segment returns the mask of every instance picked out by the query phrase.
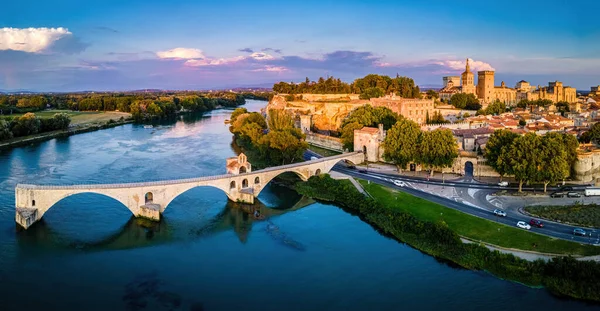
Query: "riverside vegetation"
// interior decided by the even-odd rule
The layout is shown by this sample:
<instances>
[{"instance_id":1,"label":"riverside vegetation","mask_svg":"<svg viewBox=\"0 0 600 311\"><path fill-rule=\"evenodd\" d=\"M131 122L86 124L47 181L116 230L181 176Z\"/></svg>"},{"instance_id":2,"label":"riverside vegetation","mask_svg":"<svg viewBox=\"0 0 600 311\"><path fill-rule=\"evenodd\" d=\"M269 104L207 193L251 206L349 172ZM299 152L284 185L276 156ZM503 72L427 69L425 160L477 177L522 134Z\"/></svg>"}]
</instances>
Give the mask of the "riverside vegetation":
<instances>
[{"instance_id":1,"label":"riverside vegetation","mask_svg":"<svg viewBox=\"0 0 600 311\"><path fill-rule=\"evenodd\" d=\"M318 200L333 202L352 213L359 215L362 219L384 233L425 253L442 259L451 261L467 269L487 271L498 277L522 283L531 286L543 286L556 295L600 302L600 263L592 261L580 261L570 257L555 257L547 262L542 260L528 261L516 257L511 254L503 254L497 251L492 251L481 245L463 243L458 234L443 221L434 222L424 221L402 210L385 206L377 200L363 196L347 181L334 180L328 175L312 176L307 182L297 183L295 187L299 193Z\"/></svg>"}]
</instances>

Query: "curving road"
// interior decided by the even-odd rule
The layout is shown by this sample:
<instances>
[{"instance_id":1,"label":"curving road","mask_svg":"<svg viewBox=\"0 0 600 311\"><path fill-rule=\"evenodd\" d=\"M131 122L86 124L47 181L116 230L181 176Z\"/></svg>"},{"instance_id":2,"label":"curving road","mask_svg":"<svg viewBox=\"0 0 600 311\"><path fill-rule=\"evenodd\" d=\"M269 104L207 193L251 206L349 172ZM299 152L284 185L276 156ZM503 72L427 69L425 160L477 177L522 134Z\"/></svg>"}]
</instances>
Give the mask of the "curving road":
<instances>
[{"instance_id":1,"label":"curving road","mask_svg":"<svg viewBox=\"0 0 600 311\"><path fill-rule=\"evenodd\" d=\"M361 172L356 169L351 169L342 164L337 164L332 170L354 177L363 179L413 195L471 215L515 227L518 221L524 221L528 223L531 218L519 212L519 206L513 202L501 207L507 214L506 218L495 216L492 211L499 207L489 202L486 197L499 190L518 190L518 188L500 187L495 185L479 183L472 179L472 174L468 174L460 180L447 181L443 183L437 180L430 180L384 173L366 172ZM586 232L591 235L584 237L573 235L573 229L578 227L548 221L544 221L544 228L532 227L530 231L548 236L581 243L600 245L600 230L585 228ZM394 184L392 180L400 180L412 184L435 185L447 187L454 187L460 199L452 199L432 194L421 190L416 187L399 187ZM305 154L306 159L321 156L309 150ZM473 196L469 195L469 189L477 189ZM586 186L574 186L575 189L582 189Z\"/></svg>"}]
</instances>

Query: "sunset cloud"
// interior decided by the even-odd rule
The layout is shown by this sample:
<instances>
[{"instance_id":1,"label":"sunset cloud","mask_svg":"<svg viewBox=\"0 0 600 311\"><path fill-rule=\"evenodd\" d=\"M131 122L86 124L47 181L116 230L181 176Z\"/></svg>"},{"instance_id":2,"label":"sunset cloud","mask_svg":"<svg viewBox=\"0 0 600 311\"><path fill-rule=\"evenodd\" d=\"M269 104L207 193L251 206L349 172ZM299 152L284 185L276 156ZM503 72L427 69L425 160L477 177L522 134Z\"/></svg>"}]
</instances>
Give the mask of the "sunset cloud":
<instances>
[{"instance_id":1,"label":"sunset cloud","mask_svg":"<svg viewBox=\"0 0 600 311\"><path fill-rule=\"evenodd\" d=\"M204 59L205 57L202 50L190 48L180 48L182 47L164 51L160 51L156 53L157 57L164 59Z\"/></svg>"},{"instance_id":2,"label":"sunset cloud","mask_svg":"<svg viewBox=\"0 0 600 311\"><path fill-rule=\"evenodd\" d=\"M10 50L21 51L31 53L40 53L50 48L53 44L62 39L68 37L72 37L72 33L68 29L60 27L58 28L10 28L6 27L4 28L0 28L0 50Z\"/></svg>"},{"instance_id":3,"label":"sunset cloud","mask_svg":"<svg viewBox=\"0 0 600 311\"><path fill-rule=\"evenodd\" d=\"M460 61L462 60L446 60L437 62L437 64L447 67L452 70L464 70L466 66L466 60ZM469 58L469 63L471 71L485 71L487 70L491 71L495 71L494 67L493 67L488 63L481 61L477 61Z\"/></svg>"}]
</instances>

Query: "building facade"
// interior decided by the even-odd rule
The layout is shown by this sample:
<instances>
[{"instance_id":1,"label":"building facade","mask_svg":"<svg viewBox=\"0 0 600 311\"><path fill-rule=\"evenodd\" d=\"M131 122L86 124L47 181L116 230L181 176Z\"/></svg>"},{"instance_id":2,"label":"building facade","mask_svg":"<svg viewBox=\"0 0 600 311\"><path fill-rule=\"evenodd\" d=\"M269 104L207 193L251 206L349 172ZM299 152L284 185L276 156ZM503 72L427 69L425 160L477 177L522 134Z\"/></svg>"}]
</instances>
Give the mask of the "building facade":
<instances>
[{"instance_id":1,"label":"building facade","mask_svg":"<svg viewBox=\"0 0 600 311\"><path fill-rule=\"evenodd\" d=\"M409 99L400 97L393 95L389 95L379 98L371 98L369 103L375 107L385 107L402 116L419 124L421 123L425 123L427 116L432 116L435 110L433 99Z\"/></svg>"}]
</instances>

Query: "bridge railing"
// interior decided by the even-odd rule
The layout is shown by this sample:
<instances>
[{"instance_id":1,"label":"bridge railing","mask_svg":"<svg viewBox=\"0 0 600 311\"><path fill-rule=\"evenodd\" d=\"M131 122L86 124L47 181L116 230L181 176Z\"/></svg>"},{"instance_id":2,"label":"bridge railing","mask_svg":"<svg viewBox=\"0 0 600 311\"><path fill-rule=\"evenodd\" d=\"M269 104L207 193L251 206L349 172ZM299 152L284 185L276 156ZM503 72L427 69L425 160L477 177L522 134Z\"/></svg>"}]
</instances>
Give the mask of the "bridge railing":
<instances>
[{"instance_id":1,"label":"bridge railing","mask_svg":"<svg viewBox=\"0 0 600 311\"><path fill-rule=\"evenodd\" d=\"M316 163L326 162L333 160L346 158L349 156L362 153L361 151L348 153L301 162L278 166L236 175L230 174L215 175L183 179L165 180L125 183L101 184L85 184L63 185L45 185L23 184L17 184L16 189L49 190L75 190L104 189L127 188L135 188L153 186L158 186L201 182L234 177L252 176L269 172L296 168Z\"/></svg>"}]
</instances>

